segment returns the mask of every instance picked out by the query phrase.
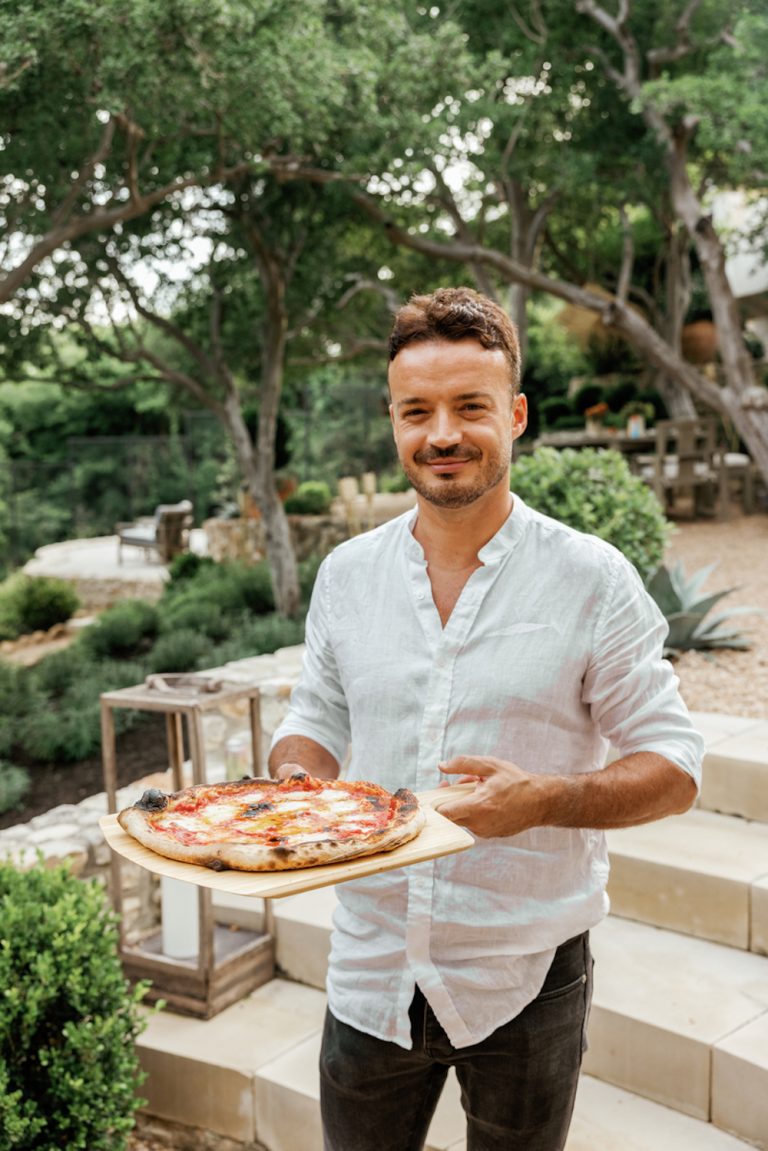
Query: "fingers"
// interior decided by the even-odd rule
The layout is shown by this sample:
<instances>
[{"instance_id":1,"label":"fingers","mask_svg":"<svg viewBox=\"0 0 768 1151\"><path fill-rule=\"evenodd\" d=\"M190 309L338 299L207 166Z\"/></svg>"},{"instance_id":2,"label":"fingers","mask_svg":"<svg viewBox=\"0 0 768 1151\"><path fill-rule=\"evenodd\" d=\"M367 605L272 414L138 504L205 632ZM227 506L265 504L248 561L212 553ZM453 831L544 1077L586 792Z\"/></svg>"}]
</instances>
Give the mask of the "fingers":
<instances>
[{"instance_id":1,"label":"fingers","mask_svg":"<svg viewBox=\"0 0 768 1151\"><path fill-rule=\"evenodd\" d=\"M278 766L274 772L274 778L281 782L289 779L297 775L307 775L309 774L303 766L297 763L291 762L287 762Z\"/></svg>"},{"instance_id":2,"label":"fingers","mask_svg":"<svg viewBox=\"0 0 768 1151\"><path fill-rule=\"evenodd\" d=\"M481 757L461 756L438 765L440 771L446 774L452 775L456 774L469 776L469 779L460 782L473 782L491 775L499 768L492 759Z\"/></svg>"}]
</instances>

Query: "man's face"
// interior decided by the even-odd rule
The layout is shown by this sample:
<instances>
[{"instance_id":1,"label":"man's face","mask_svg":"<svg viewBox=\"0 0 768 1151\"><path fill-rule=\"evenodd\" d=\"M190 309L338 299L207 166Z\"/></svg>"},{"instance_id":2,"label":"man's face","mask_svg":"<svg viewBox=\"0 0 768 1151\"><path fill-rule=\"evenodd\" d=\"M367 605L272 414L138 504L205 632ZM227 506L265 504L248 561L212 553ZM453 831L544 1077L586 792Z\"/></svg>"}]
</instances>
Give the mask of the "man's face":
<instances>
[{"instance_id":1,"label":"man's face","mask_svg":"<svg viewBox=\"0 0 768 1151\"><path fill-rule=\"evenodd\" d=\"M527 420L527 403L524 395L511 395L510 366L501 349L486 349L475 339L456 341L431 341L412 343L401 350L389 366L390 414L400 461L413 488L425 499L438 507L465 507L501 485L508 490L513 441L524 432Z\"/></svg>"}]
</instances>

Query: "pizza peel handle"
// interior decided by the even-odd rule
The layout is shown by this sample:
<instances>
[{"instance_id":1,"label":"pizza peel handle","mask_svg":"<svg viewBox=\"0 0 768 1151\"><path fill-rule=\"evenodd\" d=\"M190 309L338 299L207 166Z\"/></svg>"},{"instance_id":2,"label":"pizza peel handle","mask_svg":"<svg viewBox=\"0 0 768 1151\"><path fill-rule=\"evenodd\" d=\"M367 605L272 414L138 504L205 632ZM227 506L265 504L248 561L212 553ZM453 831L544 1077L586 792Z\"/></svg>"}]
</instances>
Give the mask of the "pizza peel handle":
<instances>
[{"instance_id":1,"label":"pizza peel handle","mask_svg":"<svg viewBox=\"0 0 768 1151\"><path fill-rule=\"evenodd\" d=\"M455 784L437 788L430 791L419 793L418 798L423 804L427 804L437 811L441 809L443 805L449 801L472 793L476 786L473 782L463 784Z\"/></svg>"}]
</instances>

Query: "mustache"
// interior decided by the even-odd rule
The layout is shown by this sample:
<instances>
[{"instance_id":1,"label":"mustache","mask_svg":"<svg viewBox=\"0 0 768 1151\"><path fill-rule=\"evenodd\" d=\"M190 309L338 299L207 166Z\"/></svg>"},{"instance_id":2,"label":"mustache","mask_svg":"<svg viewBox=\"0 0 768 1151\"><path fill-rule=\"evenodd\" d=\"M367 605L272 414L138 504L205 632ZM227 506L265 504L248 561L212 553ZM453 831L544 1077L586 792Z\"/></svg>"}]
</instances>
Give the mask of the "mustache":
<instances>
[{"instance_id":1,"label":"mustache","mask_svg":"<svg viewBox=\"0 0 768 1151\"><path fill-rule=\"evenodd\" d=\"M471 460L480 458L481 454L480 449L467 445L461 448L457 444L444 448L431 447L415 452L413 458L417 464L428 464L435 461L455 459L464 460Z\"/></svg>"}]
</instances>

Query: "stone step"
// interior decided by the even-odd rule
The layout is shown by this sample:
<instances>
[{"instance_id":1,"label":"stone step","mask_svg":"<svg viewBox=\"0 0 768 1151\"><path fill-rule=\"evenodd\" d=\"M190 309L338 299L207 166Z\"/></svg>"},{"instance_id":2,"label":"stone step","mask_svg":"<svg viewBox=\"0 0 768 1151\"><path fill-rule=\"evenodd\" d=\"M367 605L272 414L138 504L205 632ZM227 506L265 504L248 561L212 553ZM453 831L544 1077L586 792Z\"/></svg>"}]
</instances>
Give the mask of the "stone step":
<instances>
[{"instance_id":1,"label":"stone step","mask_svg":"<svg viewBox=\"0 0 768 1151\"><path fill-rule=\"evenodd\" d=\"M150 1075L142 1088L150 1115L241 1142L260 1145L271 1151L322 1151L319 1105L318 1061L324 996L319 992L277 979L207 1022L162 1012L153 1016L139 1043L141 1062ZM566 1151L738 1151L748 1145L710 1124L639 1097L628 1091L583 1075ZM451 1072L429 1131L426 1151L467 1151L457 1082ZM725 1083L727 1093L735 1088L739 1105L738 1084Z\"/></svg>"},{"instance_id":2,"label":"stone step","mask_svg":"<svg viewBox=\"0 0 768 1151\"><path fill-rule=\"evenodd\" d=\"M599 1079L702 1120L712 1119L715 1124L762 1148L768 1148L768 958L645 925L611 917L591 933L597 972L584 1071Z\"/></svg>"},{"instance_id":3,"label":"stone step","mask_svg":"<svg viewBox=\"0 0 768 1151\"><path fill-rule=\"evenodd\" d=\"M611 867L609 890L613 914L763 954L768 953L768 824L696 809L685 814L640 826L607 833Z\"/></svg>"},{"instance_id":4,"label":"stone step","mask_svg":"<svg viewBox=\"0 0 768 1151\"><path fill-rule=\"evenodd\" d=\"M597 969L586 1070L595 1077L699 1119L713 1118L721 1126L768 1148L768 958L727 946L612 916L592 932ZM274 902L278 964L284 975L317 988L324 987L330 924L336 894L331 888Z\"/></svg>"},{"instance_id":5,"label":"stone step","mask_svg":"<svg viewBox=\"0 0 768 1151\"><path fill-rule=\"evenodd\" d=\"M706 749L700 805L705 809L739 816L768 823L768 720L757 720L712 713L692 713L692 719L705 740Z\"/></svg>"}]
</instances>

